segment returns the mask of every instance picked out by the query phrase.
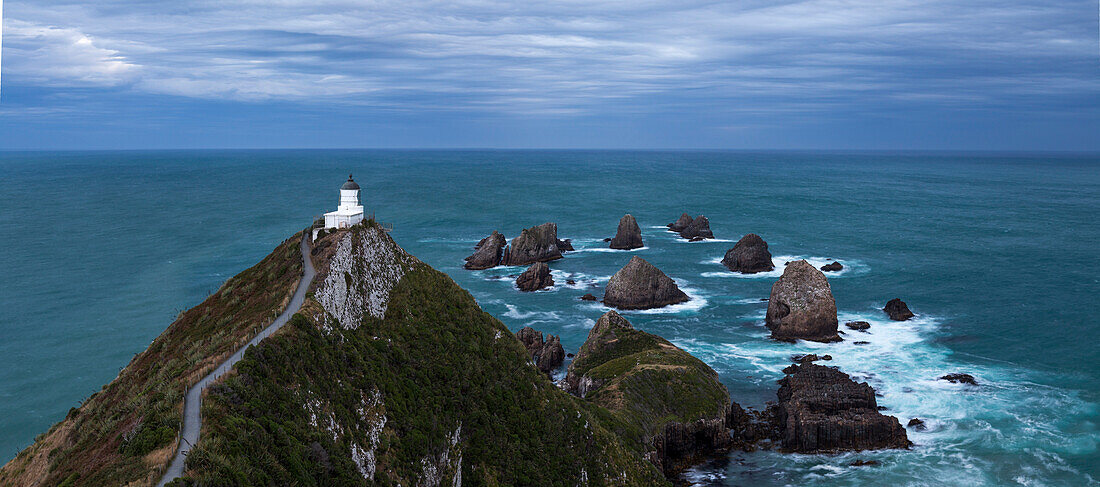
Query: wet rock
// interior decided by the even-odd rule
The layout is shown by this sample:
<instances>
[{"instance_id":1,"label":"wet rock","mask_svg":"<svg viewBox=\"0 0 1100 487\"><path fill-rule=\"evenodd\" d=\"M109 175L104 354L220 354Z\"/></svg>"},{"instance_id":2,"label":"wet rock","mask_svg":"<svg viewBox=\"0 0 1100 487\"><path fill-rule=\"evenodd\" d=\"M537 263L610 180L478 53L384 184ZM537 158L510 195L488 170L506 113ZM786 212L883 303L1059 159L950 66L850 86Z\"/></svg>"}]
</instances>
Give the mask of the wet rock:
<instances>
[{"instance_id":1,"label":"wet rock","mask_svg":"<svg viewBox=\"0 0 1100 487\"><path fill-rule=\"evenodd\" d=\"M684 213L674 222L670 223L666 225L671 231L679 233L690 225L694 221L688 213Z\"/></svg>"},{"instance_id":2,"label":"wet rock","mask_svg":"<svg viewBox=\"0 0 1100 487\"><path fill-rule=\"evenodd\" d=\"M513 239L510 245L504 250L501 262L504 265L529 265L535 262L546 262L562 258L557 237L557 226L553 223L546 223L541 225L523 230L519 236Z\"/></svg>"},{"instance_id":3,"label":"wet rock","mask_svg":"<svg viewBox=\"0 0 1100 487\"><path fill-rule=\"evenodd\" d=\"M873 387L865 383L856 383L846 374L834 368L808 363L790 366L788 375L779 381L777 418L784 431L782 442L784 450L804 453L895 448L907 448L911 445L903 428L896 418L879 413Z\"/></svg>"},{"instance_id":4,"label":"wet rock","mask_svg":"<svg viewBox=\"0 0 1100 487\"><path fill-rule=\"evenodd\" d=\"M852 343L855 345L868 345L871 343L867 341L856 341Z\"/></svg>"},{"instance_id":5,"label":"wet rock","mask_svg":"<svg viewBox=\"0 0 1100 487\"><path fill-rule=\"evenodd\" d=\"M830 355L826 354L821 357L821 359L826 361L830 361L834 358Z\"/></svg>"},{"instance_id":6,"label":"wet rock","mask_svg":"<svg viewBox=\"0 0 1100 487\"><path fill-rule=\"evenodd\" d=\"M571 239L558 239L558 246L560 251L573 251L575 250L571 243Z\"/></svg>"},{"instance_id":7,"label":"wet rock","mask_svg":"<svg viewBox=\"0 0 1100 487\"><path fill-rule=\"evenodd\" d=\"M690 240L698 238L701 239L714 238L709 226L709 221L705 216L701 215L693 220L688 226L679 232L681 237Z\"/></svg>"},{"instance_id":8,"label":"wet rock","mask_svg":"<svg viewBox=\"0 0 1100 487\"><path fill-rule=\"evenodd\" d=\"M632 215L626 214L620 220L616 235L610 242L610 248L614 249L627 250L644 247L640 228L635 219Z\"/></svg>"},{"instance_id":9,"label":"wet rock","mask_svg":"<svg viewBox=\"0 0 1100 487\"><path fill-rule=\"evenodd\" d=\"M880 462L873 460L865 460L861 459L853 462L848 465L853 466L876 466L880 464Z\"/></svg>"},{"instance_id":10,"label":"wet rock","mask_svg":"<svg viewBox=\"0 0 1100 487\"><path fill-rule=\"evenodd\" d=\"M863 321L854 321L850 322L846 322L845 325L848 328L853 330L862 331L868 330L870 327L870 323Z\"/></svg>"},{"instance_id":11,"label":"wet rock","mask_svg":"<svg viewBox=\"0 0 1100 487\"><path fill-rule=\"evenodd\" d=\"M598 301L598 298L590 293L586 293L586 294L580 297L581 300L586 301Z\"/></svg>"},{"instance_id":12,"label":"wet rock","mask_svg":"<svg viewBox=\"0 0 1100 487\"><path fill-rule=\"evenodd\" d=\"M796 363L808 363L820 360L819 356L815 354L806 354L804 355L798 354L791 356L791 360Z\"/></svg>"},{"instance_id":13,"label":"wet rock","mask_svg":"<svg viewBox=\"0 0 1100 487\"><path fill-rule=\"evenodd\" d=\"M490 235L482 239L475 247L475 252L465 259L465 268L471 270L489 269L500 264L506 241L505 236L494 230Z\"/></svg>"},{"instance_id":14,"label":"wet rock","mask_svg":"<svg viewBox=\"0 0 1100 487\"><path fill-rule=\"evenodd\" d=\"M572 279L567 279L566 282L567 285L575 285L576 283L576 281Z\"/></svg>"},{"instance_id":15,"label":"wet rock","mask_svg":"<svg viewBox=\"0 0 1100 487\"><path fill-rule=\"evenodd\" d=\"M748 234L743 237L730 249L726 253L721 262L732 271L747 274L772 271L774 267L767 243L756 234Z\"/></svg>"},{"instance_id":16,"label":"wet rock","mask_svg":"<svg viewBox=\"0 0 1100 487\"><path fill-rule=\"evenodd\" d=\"M912 428L917 431L922 431L926 430L926 425L924 421L918 418L912 418L906 425L907 428Z\"/></svg>"},{"instance_id":17,"label":"wet rock","mask_svg":"<svg viewBox=\"0 0 1100 487\"><path fill-rule=\"evenodd\" d=\"M772 339L788 341L799 339L823 342L839 341L836 305L828 282L823 273L804 260L789 263L780 279L773 285L766 316L766 325L771 331Z\"/></svg>"},{"instance_id":18,"label":"wet rock","mask_svg":"<svg viewBox=\"0 0 1100 487\"><path fill-rule=\"evenodd\" d=\"M843 265L836 261L832 261L834 262L824 265L820 269L825 272L835 272L839 271L843 269Z\"/></svg>"},{"instance_id":19,"label":"wet rock","mask_svg":"<svg viewBox=\"0 0 1100 487\"><path fill-rule=\"evenodd\" d=\"M536 262L529 267L526 271L519 275L515 282L520 291L530 292L553 286L554 282L547 264L543 262Z\"/></svg>"},{"instance_id":20,"label":"wet rock","mask_svg":"<svg viewBox=\"0 0 1100 487\"><path fill-rule=\"evenodd\" d=\"M533 361L538 369L543 372L549 374L555 369L561 366L564 361L565 353L558 336L548 334L544 340L542 332L537 331L527 325L515 335L531 355Z\"/></svg>"},{"instance_id":21,"label":"wet rock","mask_svg":"<svg viewBox=\"0 0 1100 487\"><path fill-rule=\"evenodd\" d=\"M705 238L700 236L696 236L689 239L689 242L700 242L705 240Z\"/></svg>"},{"instance_id":22,"label":"wet rock","mask_svg":"<svg viewBox=\"0 0 1100 487\"><path fill-rule=\"evenodd\" d=\"M610 237L608 237L603 239L603 242L610 242L614 239Z\"/></svg>"},{"instance_id":23,"label":"wet rock","mask_svg":"<svg viewBox=\"0 0 1100 487\"><path fill-rule=\"evenodd\" d=\"M896 297L888 302L884 308L884 311L889 315L890 319L897 321L904 321L915 316L909 309L905 303Z\"/></svg>"},{"instance_id":24,"label":"wet rock","mask_svg":"<svg viewBox=\"0 0 1100 487\"><path fill-rule=\"evenodd\" d=\"M957 383L977 386L978 384L973 376L969 374L961 373L952 373L939 377L940 380L944 380L948 381L952 383Z\"/></svg>"},{"instance_id":25,"label":"wet rock","mask_svg":"<svg viewBox=\"0 0 1100 487\"><path fill-rule=\"evenodd\" d=\"M611 277L605 289L604 303L610 306L622 309L648 309L661 307L688 301L690 298L678 288L674 281L654 266L638 256L634 256L629 263Z\"/></svg>"}]
</instances>

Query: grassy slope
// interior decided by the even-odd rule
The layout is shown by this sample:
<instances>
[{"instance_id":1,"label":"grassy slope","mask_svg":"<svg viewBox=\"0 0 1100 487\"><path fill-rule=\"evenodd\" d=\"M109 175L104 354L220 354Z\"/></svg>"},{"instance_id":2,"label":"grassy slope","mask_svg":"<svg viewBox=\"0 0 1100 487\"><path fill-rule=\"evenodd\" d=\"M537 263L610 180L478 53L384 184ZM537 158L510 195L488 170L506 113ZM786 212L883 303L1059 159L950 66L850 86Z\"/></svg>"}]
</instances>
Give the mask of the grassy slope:
<instances>
[{"instance_id":1,"label":"grassy slope","mask_svg":"<svg viewBox=\"0 0 1100 487\"><path fill-rule=\"evenodd\" d=\"M348 452L371 441L363 420L364 399L380 391L386 422L377 445L377 485L415 485L423 470L422 459L450 451L451 459L460 454L463 485L578 485L583 477L592 485L662 485L666 481L652 465L642 459L636 444L626 444L610 431L622 428L608 411L562 392L531 365L526 351L502 323L480 309L474 299L447 276L418 263L394 288L385 320L367 319L359 329L325 332L309 321L306 309L276 335L248 352L233 374L211 391L203 415L210 419L202 441L188 460L190 478L206 485L362 485L363 478ZM322 426L313 426L305 404L320 405L313 420ZM456 471L442 471L443 482L449 485ZM450 439L457 428L461 439L453 449Z\"/></svg>"},{"instance_id":2,"label":"grassy slope","mask_svg":"<svg viewBox=\"0 0 1100 487\"><path fill-rule=\"evenodd\" d=\"M195 307L183 313L143 352L137 355L118 377L86 400L0 470L0 485L148 485L156 481L175 448L175 438L182 410L182 398L186 389L267 324L284 308L302 274L299 233L284 242L262 261L227 281L217 292Z\"/></svg>"}]
</instances>

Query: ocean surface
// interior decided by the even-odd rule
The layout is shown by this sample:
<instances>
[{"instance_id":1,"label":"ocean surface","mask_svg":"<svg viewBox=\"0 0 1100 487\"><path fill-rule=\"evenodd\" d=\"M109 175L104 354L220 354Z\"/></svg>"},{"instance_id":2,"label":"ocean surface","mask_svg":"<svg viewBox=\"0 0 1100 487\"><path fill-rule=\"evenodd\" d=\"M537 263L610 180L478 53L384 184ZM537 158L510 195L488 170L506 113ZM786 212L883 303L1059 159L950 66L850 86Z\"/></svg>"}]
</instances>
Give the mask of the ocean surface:
<instances>
[{"instance_id":1,"label":"ocean surface","mask_svg":"<svg viewBox=\"0 0 1100 487\"><path fill-rule=\"evenodd\" d=\"M637 327L663 336L712 365L739 404L758 408L775 399L776 382L793 353L831 353L833 365L876 388L888 415L925 420L929 430L909 433L913 450L820 455L739 452L686 473L699 485L1097 485L1100 478L1100 375L1096 310L1100 301L1100 156L1053 154L537 151L191 151L163 152L0 153L0 267L4 272L0 304L0 462L5 462L115 375L183 310L198 303L226 279L257 262L280 242L338 204L338 188L351 171L363 188L363 204L395 228L392 235L405 249L452 277L514 331L526 325L560 336L567 351L576 352L604 307L577 299L587 291L599 296L608 278L634 255L642 256L676 279L693 300L670 308L625 314ZM829 277L841 320L869 320L869 334L850 331L842 344L780 343L769 340L763 324L767 296L780 271L744 277L728 272L717 260L746 232L765 238L778 264L802 257L818 265L836 258L846 269ZM510 278L520 267L468 272L460 266L476 242L494 229L514 238L522 228L556 221L560 238L571 238L578 250L551 264L557 286L547 292L519 293ZM689 244L663 228L683 212L707 215L717 240ZM629 252L603 248L625 212L637 217L647 247ZM895 296L904 299L918 316L907 322L890 322L879 309ZM972 388L935 379L949 372L971 373L981 385ZM856 459L878 460L880 467L850 467Z\"/></svg>"}]
</instances>

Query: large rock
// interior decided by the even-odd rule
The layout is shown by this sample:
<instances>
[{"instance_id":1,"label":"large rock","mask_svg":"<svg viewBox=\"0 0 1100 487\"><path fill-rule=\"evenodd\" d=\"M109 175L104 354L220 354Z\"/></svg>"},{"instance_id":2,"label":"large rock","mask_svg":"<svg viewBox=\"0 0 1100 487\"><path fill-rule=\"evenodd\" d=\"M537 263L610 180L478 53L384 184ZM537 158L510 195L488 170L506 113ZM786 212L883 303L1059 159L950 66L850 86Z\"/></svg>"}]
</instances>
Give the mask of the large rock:
<instances>
[{"instance_id":1,"label":"large rock","mask_svg":"<svg viewBox=\"0 0 1100 487\"><path fill-rule=\"evenodd\" d=\"M515 282L520 291L530 292L553 286L554 282L547 264L543 262L536 262L530 266L527 270L518 276Z\"/></svg>"},{"instance_id":2,"label":"large rock","mask_svg":"<svg viewBox=\"0 0 1100 487\"><path fill-rule=\"evenodd\" d=\"M571 239L559 239L558 242L559 251L564 252L569 251L573 251L575 250L571 243Z\"/></svg>"},{"instance_id":3,"label":"large rock","mask_svg":"<svg viewBox=\"0 0 1100 487\"><path fill-rule=\"evenodd\" d=\"M569 367L564 383L566 390L606 408L625 422L634 426L638 431L627 433L649 450L647 458L671 477L679 470L699 460L744 442L740 434L749 418L736 403L731 403L728 391L711 367L662 338L633 328L627 320L614 311L609 311L599 318Z\"/></svg>"},{"instance_id":4,"label":"large rock","mask_svg":"<svg viewBox=\"0 0 1100 487\"><path fill-rule=\"evenodd\" d=\"M905 430L897 419L879 412L873 388L866 383L856 383L846 374L834 368L810 363L805 363L784 369L789 374L779 381L778 400L778 420L784 431L782 445L785 450L805 453L898 448L907 448L912 444L907 438Z\"/></svg>"},{"instance_id":5,"label":"large rock","mask_svg":"<svg viewBox=\"0 0 1100 487\"><path fill-rule=\"evenodd\" d=\"M490 235L482 239L475 247L475 252L465 259L465 268L471 270L479 270L491 268L500 264L502 258L503 250L506 244L505 236L494 230Z\"/></svg>"},{"instance_id":6,"label":"large rock","mask_svg":"<svg viewBox=\"0 0 1100 487\"><path fill-rule=\"evenodd\" d=\"M638 256L634 256L629 263L611 277L606 287L603 301L606 305L622 309L644 309L657 308L688 301L690 298L678 288L674 281L657 268Z\"/></svg>"},{"instance_id":7,"label":"large rock","mask_svg":"<svg viewBox=\"0 0 1100 487\"><path fill-rule=\"evenodd\" d=\"M837 308L827 279L822 272L804 260L798 260L788 264L779 280L773 285L766 316L766 325L771 331L772 338L787 341L799 339L823 342L839 341L838 328Z\"/></svg>"},{"instance_id":8,"label":"large rock","mask_svg":"<svg viewBox=\"0 0 1100 487\"><path fill-rule=\"evenodd\" d=\"M511 243L503 252L502 264L511 266L520 265L527 265L537 262L546 262L562 258L557 232L556 223L546 223L541 225L523 230L520 235L513 239Z\"/></svg>"},{"instance_id":9,"label":"large rock","mask_svg":"<svg viewBox=\"0 0 1100 487\"><path fill-rule=\"evenodd\" d=\"M532 360L540 371L549 374L563 364L565 353L558 336L547 334L545 342L542 332L535 330L527 325L519 331L516 336L532 356Z\"/></svg>"},{"instance_id":10,"label":"large rock","mask_svg":"<svg viewBox=\"0 0 1100 487\"><path fill-rule=\"evenodd\" d=\"M678 233L686 228L691 224L693 220L688 213L683 213L677 220L673 222L666 225L671 231Z\"/></svg>"},{"instance_id":11,"label":"large rock","mask_svg":"<svg viewBox=\"0 0 1100 487\"><path fill-rule=\"evenodd\" d=\"M884 308L884 310L892 320L899 321L904 321L915 316L909 309L906 303L897 298L894 298L888 302Z\"/></svg>"},{"instance_id":12,"label":"large rock","mask_svg":"<svg viewBox=\"0 0 1100 487\"><path fill-rule=\"evenodd\" d=\"M693 220L687 227L680 231L680 236L686 239L693 240L710 238L714 238L709 226L709 221L705 216L701 215Z\"/></svg>"},{"instance_id":13,"label":"large rock","mask_svg":"<svg viewBox=\"0 0 1100 487\"><path fill-rule=\"evenodd\" d=\"M640 228L635 219L632 215L626 214L620 220L616 234L610 243L610 248L626 250L640 248L644 246L642 239Z\"/></svg>"},{"instance_id":14,"label":"large rock","mask_svg":"<svg viewBox=\"0 0 1100 487\"><path fill-rule=\"evenodd\" d=\"M774 267L771 255L766 242L756 234L747 234L738 241L731 249L727 251L721 263L732 271L747 274L772 271Z\"/></svg>"}]
</instances>

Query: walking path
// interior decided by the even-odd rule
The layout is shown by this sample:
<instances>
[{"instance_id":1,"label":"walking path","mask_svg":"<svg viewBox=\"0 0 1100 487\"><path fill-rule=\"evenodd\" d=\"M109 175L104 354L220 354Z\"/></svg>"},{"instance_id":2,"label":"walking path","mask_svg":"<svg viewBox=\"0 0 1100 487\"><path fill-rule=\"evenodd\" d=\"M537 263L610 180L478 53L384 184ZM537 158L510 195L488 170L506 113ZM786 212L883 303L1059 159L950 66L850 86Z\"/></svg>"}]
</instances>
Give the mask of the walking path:
<instances>
[{"instance_id":1,"label":"walking path","mask_svg":"<svg viewBox=\"0 0 1100 487\"><path fill-rule=\"evenodd\" d=\"M193 445L197 443L201 428L201 408L202 392L209 384L228 371L243 358L244 353L249 347L257 344L286 324L291 316L298 311L303 303L306 293L316 273L310 258L309 231L303 237L301 248L303 263L303 276L287 308L268 326L205 377L188 389L185 398L180 439L180 445L174 458L157 486L161 487L182 475L184 471L184 462Z\"/></svg>"}]
</instances>

